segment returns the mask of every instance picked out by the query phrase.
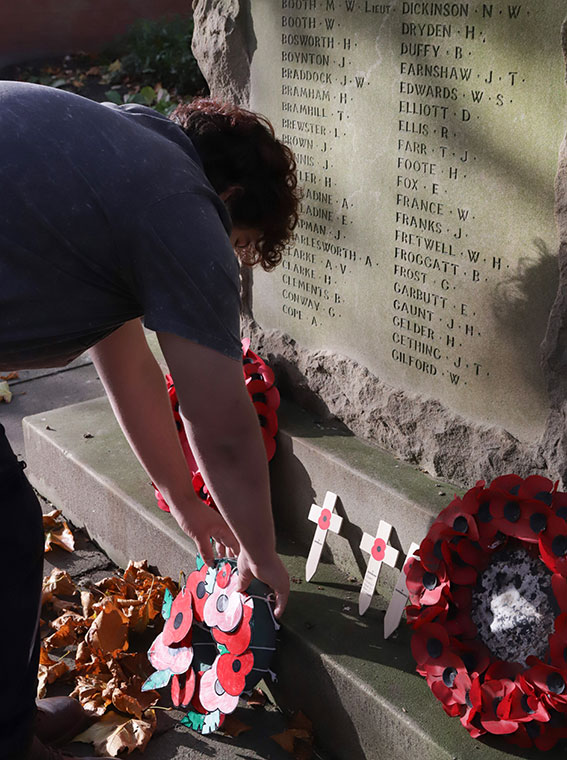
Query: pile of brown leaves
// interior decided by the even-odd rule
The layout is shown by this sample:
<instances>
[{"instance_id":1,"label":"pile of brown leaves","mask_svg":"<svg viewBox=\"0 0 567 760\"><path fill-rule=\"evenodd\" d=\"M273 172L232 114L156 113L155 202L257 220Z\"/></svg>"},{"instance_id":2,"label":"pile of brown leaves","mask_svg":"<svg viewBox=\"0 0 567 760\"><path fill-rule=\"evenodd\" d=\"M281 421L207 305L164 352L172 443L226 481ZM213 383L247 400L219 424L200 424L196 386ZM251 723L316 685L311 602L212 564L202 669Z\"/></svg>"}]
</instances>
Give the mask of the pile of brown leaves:
<instances>
[{"instance_id":1,"label":"pile of brown leaves","mask_svg":"<svg viewBox=\"0 0 567 760\"><path fill-rule=\"evenodd\" d=\"M177 594L177 586L171 578L157 576L148 571L146 562L131 562L122 576L111 576L81 591L66 572L56 569L43 581L43 615L49 622L48 633L41 642L38 697L45 696L47 685L61 678L73 681L74 687L71 696L76 697L87 712L100 720L77 739L94 743L97 752L115 757L120 751L145 748L156 726L155 711L151 709L159 700L157 691L141 692L141 686L152 670L145 653L129 653L130 635L142 633L151 622L160 615L165 589ZM47 517L55 519L53 513Z\"/></svg>"}]
</instances>

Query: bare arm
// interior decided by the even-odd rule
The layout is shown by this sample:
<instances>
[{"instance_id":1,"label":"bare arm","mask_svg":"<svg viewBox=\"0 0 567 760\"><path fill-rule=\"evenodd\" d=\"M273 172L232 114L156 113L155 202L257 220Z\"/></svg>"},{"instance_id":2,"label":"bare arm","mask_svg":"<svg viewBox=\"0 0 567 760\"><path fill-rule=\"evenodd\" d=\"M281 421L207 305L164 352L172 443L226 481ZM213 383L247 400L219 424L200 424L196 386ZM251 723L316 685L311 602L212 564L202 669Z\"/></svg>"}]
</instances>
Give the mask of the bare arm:
<instances>
[{"instance_id":1,"label":"bare arm","mask_svg":"<svg viewBox=\"0 0 567 760\"><path fill-rule=\"evenodd\" d=\"M289 592L289 577L275 550L275 540L269 488L269 475L264 446L257 417L244 383L241 363L225 357L217 352L169 333L159 333L158 338L174 380L191 448L216 503L237 537L241 548L238 560L242 589L246 587L254 575L272 587L276 593L276 616L283 612Z\"/></svg>"},{"instance_id":2,"label":"bare arm","mask_svg":"<svg viewBox=\"0 0 567 760\"><path fill-rule=\"evenodd\" d=\"M172 514L185 532L194 540L204 560L209 564L214 560L210 537L238 552L238 544L232 532L220 515L203 504L194 492L189 471L180 445L162 372L147 344L140 321L134 320L125 324L89 351L106 390L116 416L135 454L168 503Z\"/></svg>"}]
</instances>

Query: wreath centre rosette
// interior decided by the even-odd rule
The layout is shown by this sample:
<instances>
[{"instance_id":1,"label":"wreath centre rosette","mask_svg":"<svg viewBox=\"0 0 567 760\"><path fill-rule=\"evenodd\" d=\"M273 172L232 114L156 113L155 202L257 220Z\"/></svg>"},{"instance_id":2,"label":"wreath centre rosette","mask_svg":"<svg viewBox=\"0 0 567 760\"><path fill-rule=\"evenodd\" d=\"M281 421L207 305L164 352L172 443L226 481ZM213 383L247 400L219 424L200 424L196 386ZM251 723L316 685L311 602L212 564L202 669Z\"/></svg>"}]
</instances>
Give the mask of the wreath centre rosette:
<instances>
[{"instance_id":1,"label":"wreath centre rosette","mask_svg":"<svg viewBox=\"0 0 567 760\"><path fill-rule=\"evenodd\" d=\"M165 626L149 648L148 657L155 670L142 687L142 691L170 686L172 703L176 706L189 709L181 721L203 735L220 728L226 715L234 711L242 694L252 690L266 673L271 674L270 665L275 649L277 624L273 615L270 589L255 578L244 594L238 591L238 570L234 559L220 559L210 568L198 557L196 570L190 574L185 585L175 598L167 591L162 609Z\"/></svg>"},{"instance_id":2,"label":"wreath centre rosette","mask_svg":"<svg viewBox=\"0 0 567 760\"><path fill-rule=\"evenodd\" d=\"M410 606L406 609L408 622L413 630L411 646L418 670L449 716L457 717L474 739L486 734L501 735L518 746L549 750L567 736L567 496L545 477L508 475L496 479L487 487L482 480L443 510L430 528L415 557L407 561L405 568Z\"/></svg>"}]
</instances>

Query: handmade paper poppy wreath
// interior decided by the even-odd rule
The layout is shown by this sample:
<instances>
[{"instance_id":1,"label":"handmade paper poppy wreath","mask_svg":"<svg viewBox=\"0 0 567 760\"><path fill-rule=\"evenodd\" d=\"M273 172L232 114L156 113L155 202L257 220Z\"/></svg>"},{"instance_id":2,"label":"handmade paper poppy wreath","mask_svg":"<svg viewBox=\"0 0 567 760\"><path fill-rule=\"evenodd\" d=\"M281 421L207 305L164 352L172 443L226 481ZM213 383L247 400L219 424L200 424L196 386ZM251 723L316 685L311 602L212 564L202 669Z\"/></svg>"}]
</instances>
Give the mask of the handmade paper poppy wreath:
<instances>
[{"instance_id":1,"label":"handmade paper poppy wreath","mask_svg":"<svg viewBox=\"0 0 567 760\"><path fill-rule=\"evenodd\" d=\"M276 448L275 438L278 428L277 412L280 402L280 395L274 384L275 380L273 371L260 357L250 350L250 340L247 338L242 341L243 357L243 372L247 389L258 416L268 461L273 458ZM193 488L199 497L207 504L216 508L192 453L185 431L179 409L179 404L174 384L171 375L166 375L167 388L182 448L192 475ZM169 507L158 489L154 487L159 508L169 512Z\"/></svg>"},{"instance_id":2,"label":"handmade paper poppy wreath","mask_svg":"<svg viewBox=\"0 0 567 760\"><path fill-rule=\"evenodd\" d=\"M155 670L142 687L143 691L164 687L170 684L173 705L189 709L181 722L202 734L210 733L221 726L226 715L235 709L242 694L251 690L266 673L271 674L269 668L275 647L277 624L272 613L270 590L255 578L244 594L237 591L238 573L235 559L218 559L214 568L207 567L199 556L196 570L190 574L185 585L175 599L167 590L162 609L165 626L149 648L148 657Z\"/></svg>"},{"instance_id":3,"label":"handmade paper poppy wreath","mask_svg":"<svg viewBox=\"0 0 567 760\"><path fill-rule=\"evenodd\" d=\"M520 746L548 750L567 735L567 496L544 477L507 475L494 480L488 488L482 480L461 498L456 497L440 514L422 542L417 557L407 561L405 568L410 605L407 609L408 622L414 631L410 645L419 671L447 713L458 718L474 739L486 733L505 736L508 741Z\"/></svg>"}]
</instances>

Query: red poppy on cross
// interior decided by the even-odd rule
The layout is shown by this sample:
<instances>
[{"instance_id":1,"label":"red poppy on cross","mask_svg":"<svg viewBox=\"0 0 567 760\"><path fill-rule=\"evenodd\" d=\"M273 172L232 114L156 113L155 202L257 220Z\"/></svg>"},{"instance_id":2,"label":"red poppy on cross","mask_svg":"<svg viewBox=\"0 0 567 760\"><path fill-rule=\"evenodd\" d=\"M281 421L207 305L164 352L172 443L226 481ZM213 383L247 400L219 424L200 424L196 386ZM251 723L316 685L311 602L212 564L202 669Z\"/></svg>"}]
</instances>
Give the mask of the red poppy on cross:
<instances>
[{"instance_id":1,"label":"red poppy on cross","mask_svg":"<svg viewBox=\"0 0 567 760\"><path fill-rule=\"evenodd\" d=\"M328 529L335 533L339 533L342 525L342 517L338 516L334 511L337 499L337 495L328 491L325 496L322 508L313 503L308 516L309 520L317 523L317 526L307 561L306 568L306 580L309 581L313 576L317 568L322 551L326 538Z\"/></svg>"},{"instance_id":2,"label":"red poppy on cross","mask_svg":"<svg viewBox=\"0 0 567 760\"><path fill-rule=\"evenodd\" d=\"M368 533L364 533L359 547L371 555L364 578L361 591L359 598L359 614L363 615L369 607L383 562L394 568L400 552L387 544L393 526L381 520L375 538Z\"/></svg>"}]
</instances>

